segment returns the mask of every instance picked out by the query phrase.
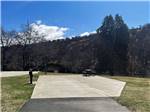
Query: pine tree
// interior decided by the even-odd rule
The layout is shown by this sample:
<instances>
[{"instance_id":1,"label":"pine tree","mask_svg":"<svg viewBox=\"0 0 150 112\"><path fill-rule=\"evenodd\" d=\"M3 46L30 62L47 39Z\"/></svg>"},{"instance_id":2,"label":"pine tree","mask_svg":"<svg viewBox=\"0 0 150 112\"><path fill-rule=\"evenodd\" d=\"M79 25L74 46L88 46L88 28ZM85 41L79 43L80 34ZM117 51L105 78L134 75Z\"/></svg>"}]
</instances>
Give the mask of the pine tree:
<instances>
[{"instance_id":1,"label":"pine tree","mask_svg":"<svg viewBox=\"0 0 150 112\"><path fill-rule=\"evenodd\" d=\"M101 40L103 43L103 48L100 48L98 52L101 52L99 53L98 54L98 65L97 69L98 68L100 72L108 72L113 75L113 59L114 55L113 48L114 32L114 25L115 23L113 18L112 15L107 16L105 17L101 27L97 29L97 33L100 35L101 39Z\"/></svg>"},{"instance_id":2,"label":"pine tree","mask_svg":"<svg viewBox=\"0 0 150 112\"><path fill-rule=\"evenodd\" d=\"M127 56L128 50L128 45L129 37L128 28L126 24L124 22L122 18L122 17L117 14L115 17L115 24L114 37L113 46L115 54L114 61L115 59L115 63L114 67L115 71L121 73L125 73L127 69L127 64L128 60Z\"/></svg>"}]
</instances>

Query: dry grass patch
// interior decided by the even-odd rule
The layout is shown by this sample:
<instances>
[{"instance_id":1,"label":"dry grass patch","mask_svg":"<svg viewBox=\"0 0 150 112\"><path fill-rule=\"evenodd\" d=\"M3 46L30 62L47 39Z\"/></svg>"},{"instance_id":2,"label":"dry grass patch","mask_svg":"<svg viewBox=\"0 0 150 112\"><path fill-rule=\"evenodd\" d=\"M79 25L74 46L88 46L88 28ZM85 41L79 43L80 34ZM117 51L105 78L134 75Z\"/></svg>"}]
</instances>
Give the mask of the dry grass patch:
<instances>
[{"instance_id":1,"label":"dry grass patch","mask_svg":"<svg viewBox=\"0 0 150 112\"><path fill-rule=\"evenodd\" d=\"M109 77L111 78L123 81L127 82L126 83L126 85L120 97L116 99L119 103L123 105L128 107L132 112L150 112L150 78L139 78L131 77L115 76L111 76L113 77Z\"/></svg>"},{"instance_id":2,"label":"dry grass patch","mask_svg":"<svg viewBox=\"0 0 150 112\"><path fill-rule=\"evenodd\" d=\"M2 87L1 85L2 91L2 97L1 101L2 105L2 112L18 112L21 107L30 97L32 93L34 86L35 85L32 85L28 84L29 78L27 74L26 76L22 76L8 77L3 77L1 81ZM37 74L34 78L34 80L37 80L37 76L38 78Z\"/></svg>"}]
</instances>

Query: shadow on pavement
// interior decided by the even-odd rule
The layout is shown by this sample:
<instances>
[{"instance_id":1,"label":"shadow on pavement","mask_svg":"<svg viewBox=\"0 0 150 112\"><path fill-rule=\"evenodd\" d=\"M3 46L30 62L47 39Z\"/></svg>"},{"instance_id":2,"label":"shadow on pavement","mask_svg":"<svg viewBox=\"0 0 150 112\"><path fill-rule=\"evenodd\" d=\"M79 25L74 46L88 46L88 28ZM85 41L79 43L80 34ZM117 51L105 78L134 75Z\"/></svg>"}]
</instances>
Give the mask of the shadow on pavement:
<instances>
[{"instance_id":1,"label":"shadow on pavement","mask_svg":"<svg viewBox=\"0 0 150 112\"><path fill-rule=\"evenodd\" d=\"M23 106L20 111L21 112L129 112L129 111L126 107L122 106L115 101L111 98L101 97L79 97L77 98L49 98L35 99L31 99L26 103Z\"/></svg>"}]
</instances>

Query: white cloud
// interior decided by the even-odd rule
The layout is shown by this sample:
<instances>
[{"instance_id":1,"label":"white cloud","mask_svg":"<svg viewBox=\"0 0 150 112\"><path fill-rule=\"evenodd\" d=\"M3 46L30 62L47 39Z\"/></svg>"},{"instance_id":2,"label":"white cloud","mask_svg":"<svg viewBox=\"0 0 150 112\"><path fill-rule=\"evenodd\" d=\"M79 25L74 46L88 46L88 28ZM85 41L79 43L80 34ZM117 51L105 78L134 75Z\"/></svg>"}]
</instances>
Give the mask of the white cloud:
<instances>
[{"instance_id":1,"label":"white cloud","mask_svg":"<svg viewBox=\"0 0 150 112\"><path fill-rule=\"evenodd\" d=\"M38 34L44 36L45 39L47 40L51 40L64 39L65 38L64 35L67 30L68 32L68 28L64 27L54 26L49 26L41 23L43 22L41 20L37 20L39 21L36 21L36 23L32 23L31 26L34 31L38 32Z\"/></svg>"},{"instance_id":2,"label":"white cloud","mask_svg":"<svg viewBox=\"0 0 150 112\"><path fill-rule=\"evenodd\" d=\"M41 20L37 20L36 22L37 24L41 24L43 22Z\"/></svg>"},{"instance_id":3,"label":"white cloud","mask_svg":"<svg viewBox=\"0 0 150 112\"><path fill-rule=\"evenodd\" d=\"M85 32L79 35L82 37L83 36L87 36L91 33L87 32Z\"/></svg>"},{"instance_id":4,"label":"white cloud","mask_svg":"<svg viewBox=\"0 0 150 112\"><path fill-rule=\"evenodd\" d=\"M93 34L97 32L95 31L91 31L93 32L85 32L79 35L82 37L85 36L90 36L88 35Z\"/></svg>"}]
</instances>

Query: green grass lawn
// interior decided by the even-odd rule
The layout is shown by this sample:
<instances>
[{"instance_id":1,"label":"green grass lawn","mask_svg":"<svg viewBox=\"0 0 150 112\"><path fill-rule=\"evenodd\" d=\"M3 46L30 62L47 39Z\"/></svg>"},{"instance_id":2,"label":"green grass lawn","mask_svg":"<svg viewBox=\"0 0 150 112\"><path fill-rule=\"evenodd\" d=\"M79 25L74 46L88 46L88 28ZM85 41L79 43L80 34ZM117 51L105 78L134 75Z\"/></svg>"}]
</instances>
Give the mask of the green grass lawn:
<instances>
[{"instance_id":1,"label":"green grass lawn","mask_svg":"<svg viewBox=\"0 0 150 112\"><path fill-rule=\"evenodd\" d=\"M126 85L120 97L115 99L121 104L128 107L132 112L150 112L150 78L139 78L131 77L115 76L111 76L113 77L109 77L111 78L123 81L127 82L126 83Z\"/></svg>"},{"instance_id":2,"label":"green grass lawn","mask_svg":"<svg viewBox=\"0 0 150 112\"><path fill-rule=\"evenodd\" d=\"M1 107L2 105L2 112L18 112L21 107L30 97L32 93L34 86L35 85L28 84L29 80L29 78L27 74L26 76L22 76L10 77L1 78L1 83L2 93L1 97L2 95ZM37 80L37 74L34 78L34 80Z\"/></svg>"},{"instance_id":3,"label":"green grass lawn","mask_svg":"<svg viewBox=\"0 0 150 112\"><path fill-rule=\"evenodd\" d=\"M119 98L115 98L115 100L116 100L121 104L128 107L133 112L150 112L150 78L138 78L132 77L114 76L109 76L109 78L111 78L127 82L126 85L126 86L123 91L121 96ZM12 77L2 78L2 82L1 80L2 86L2 112L18 112L21 107L30 97L32 93L34 86L35 85L32 85L28 84L29 79L27 74L27 76L22 76ZM39 75L35 75L33 80L37 80L38 76ZM41 76L44 73L40 73ZM57 73L54 74L58 75ZM61 75L60 73L59 75Z\"/></svg>"}]
</instances>

